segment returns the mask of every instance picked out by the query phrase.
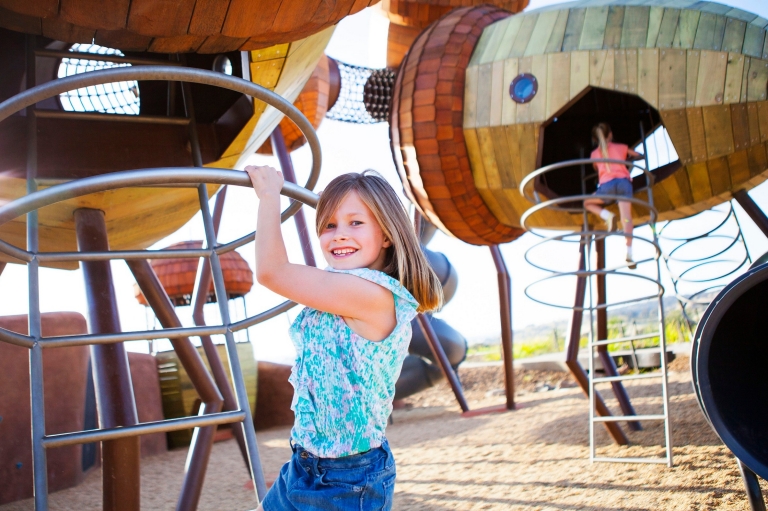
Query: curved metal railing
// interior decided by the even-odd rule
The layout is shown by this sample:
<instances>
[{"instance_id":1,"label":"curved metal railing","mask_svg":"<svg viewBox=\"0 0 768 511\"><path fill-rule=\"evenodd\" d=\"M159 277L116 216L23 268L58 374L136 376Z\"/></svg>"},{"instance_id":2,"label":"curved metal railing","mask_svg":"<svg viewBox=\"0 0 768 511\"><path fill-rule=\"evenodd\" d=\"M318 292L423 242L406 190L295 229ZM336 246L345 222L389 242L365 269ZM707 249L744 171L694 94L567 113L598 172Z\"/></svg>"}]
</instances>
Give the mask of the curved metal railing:
<instances>
[{"instance_id":1,"label":"curved metal railing","mask_svg":"<svg viewBox=\"0 0 768 511\"><path fill-rule=\"evenodd\" d=\"M0 239L0 252L27 265L29 270L29 336L0 328L0 341L28 348L30 352L30 387L32 403L33 478L36 510L47 510L47 467L45 449L54 447L117 439L132 436L239 422L243 422L249 461L258 497L263 498L267 490L260 463L248 398L237 354L233 333L267 320L297 305L289 301L238 322L230 321L223 275L218 256L254 240L255 231L223 246L218 244L209 207L206 183L251 187L250 180L245 172L202 167L194 119L190 105L189 118L194 168L160 168L114 172L64 183L39 191L35 182L36 168L35 104L69 90L106 83L133 80L156 80L202 84L226 88L268 103L293 121L307 139L312 155L312 169L304 187L285 182L281 193L293 200L281 214L281 221L285 221L297 212L303 203L315 207L319 196L310 191L317 182L322 162L319 140L311 124L297 108L276 93L243 79L205 70L158 65L125 67L79 74L32 87L0 104L0 122L26 107L28 127L28 194L0 207L0 226L22 215L27 215L27 248L23 249ZM239 409L119 427L49 435L45 433L42 379L42 348L117 343L126 341L224 334ZM206 258L210 260L214 286L220 309L221 325L101 334L42 337L39 298L39 264L45 262L78 261L94 261L171 258ZM206 235L206 248L178 250L132 250L89 252L42 252L38 250L38 208L97 192L128 187L153 185L196 186Z\"/></svg>"},{"instance_id":2,"label":"curved metal railing","mask_svg":"<svg viewBox=\"0 0 768 511\"><path fill-rule=\"evenodd\" d=\"M713 208L683 219L668 222L659 229L658 234L664 260L675 290L675 295L678 301L691 338L701 314L717 293L727 285L723 280L747 268L752 261L733 205L729 202L725 211ZM676 236L671 232L685 222L698 220L706 221L712 218L716 219L703 232L689 236ZM714 215L721 215L719 221ZM686 253L696 254L687 257ZM699 275L706 272L706 276ZM708 271L702 272L705 267Z\"/></svg>"}]
</instances>

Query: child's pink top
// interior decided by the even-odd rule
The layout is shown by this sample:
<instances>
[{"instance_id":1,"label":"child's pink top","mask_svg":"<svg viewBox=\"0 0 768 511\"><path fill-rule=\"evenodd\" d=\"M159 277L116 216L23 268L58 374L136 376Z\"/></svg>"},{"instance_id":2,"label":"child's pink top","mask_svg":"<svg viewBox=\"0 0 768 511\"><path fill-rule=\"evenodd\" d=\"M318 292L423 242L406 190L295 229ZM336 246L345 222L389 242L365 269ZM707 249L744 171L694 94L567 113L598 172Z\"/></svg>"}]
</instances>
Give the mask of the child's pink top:
<instances>
[{"instance_id":1,"label":"child's pink top","mask_svg":"<svg viewBox=\"0 0 768 511\"><path fill-rule=\"evenodd\" d=\"M626 166L614 163L597 163L599 179L599 185L618 178L631 179L630 173ZM626 161L628 156L628 146L624 144L620 144L612 142L608 142L608 158L613 159ZM597 159L604 158L599 147L591 153L591 159Z\"/></svg>"}]
</instances>

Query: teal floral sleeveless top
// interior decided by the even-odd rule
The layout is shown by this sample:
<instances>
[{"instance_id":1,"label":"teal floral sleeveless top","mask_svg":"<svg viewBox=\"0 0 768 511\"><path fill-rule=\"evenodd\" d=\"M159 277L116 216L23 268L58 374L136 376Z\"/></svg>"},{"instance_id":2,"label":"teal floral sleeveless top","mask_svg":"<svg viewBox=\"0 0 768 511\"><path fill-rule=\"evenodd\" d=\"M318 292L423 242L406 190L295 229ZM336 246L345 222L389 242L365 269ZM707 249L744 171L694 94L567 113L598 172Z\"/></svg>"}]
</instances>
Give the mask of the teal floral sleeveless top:
<instances>
[{"instance_id":1,"label":"teal floral sleeveless top","mask_svg":"<svg viewBox=\"0 0 768 511\"><path fill-rule=\"evenodd\" d=\"M397 324L391 334L379 343L366 340L352 331L340 316L308 308L303 309L290 328L290 336L295 346L297 355L289 380L295 389L291 408L296 415L290 439L318 457L334 458L361 453L380 446L385 438L385 428L391 411L396 382L407 354L412 332L410 322L415 317L418 304L414 298L398 281L379 271L365 268L349 270L334 270L329 267L328 271L351 274L375 283L393 292Z\"/></svg>"}]
</instances>

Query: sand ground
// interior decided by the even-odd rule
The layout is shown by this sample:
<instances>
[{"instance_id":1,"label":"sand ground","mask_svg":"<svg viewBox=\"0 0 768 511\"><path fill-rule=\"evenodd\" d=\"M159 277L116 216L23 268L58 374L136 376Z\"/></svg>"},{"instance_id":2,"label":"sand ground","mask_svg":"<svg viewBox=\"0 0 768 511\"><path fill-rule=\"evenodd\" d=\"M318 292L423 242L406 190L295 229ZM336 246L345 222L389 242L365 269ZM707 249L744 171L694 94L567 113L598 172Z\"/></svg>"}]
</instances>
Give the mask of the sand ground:
<instances>
[{"instance_id":1,"label":"sand ground","mask_svg":"<svg viewBox=\"0 0 768 511\"><path fill-rule=\"evenodd\" d=\"M462 419L448 387L444 383L406 402L406 407L395 411L387 434L397 460L398 472L394 509L399 510L694 510L749 510L735 459L709 428L697 405L684 359L673 363L670 379L674 468L663 465L589 463L588 402L563 373L519 372L518 377L518 411ZM199 510L253 509L256 504L237 445L232 440L215 444ZM181 485L186 451L180 450L142 460L142 509L147 510L173 509ZM472 409L503 403L501 369L497 366L461 370L461 377ZM634 444L630 447L614 447L603 430L597 429L598 453L613 456L663 455L661 424L646 423L645 431L627 433ZM101 473L93 471L82 485L50 495L50 510L96 510L101 508ZM290 454L287 427L258 432L259 447L267 480L273 479ZM626 386L638 413L656 413L660 411L659 385L647 379ZM31 500L0 506L0 511L32 510ZM763 482L764 493L768 500L768 486Z\"/></svg>"}]
</instances>

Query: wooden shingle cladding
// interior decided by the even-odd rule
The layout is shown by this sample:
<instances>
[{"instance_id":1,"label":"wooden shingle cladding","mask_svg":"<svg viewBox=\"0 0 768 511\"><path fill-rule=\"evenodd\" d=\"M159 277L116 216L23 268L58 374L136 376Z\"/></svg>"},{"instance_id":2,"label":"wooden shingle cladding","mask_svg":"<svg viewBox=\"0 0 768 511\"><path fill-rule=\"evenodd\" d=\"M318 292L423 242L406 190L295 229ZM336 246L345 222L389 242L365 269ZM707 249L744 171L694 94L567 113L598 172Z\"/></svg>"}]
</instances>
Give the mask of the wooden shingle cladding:
<instances>
[{"instance_id":1,"label":"wooden shingle cladding","mask_svg":"<svg viewBox=\"0 0 768 511\"><path fill-rule=\"evenodd\" d=\"M592 86L639 96L659 112L684 168L654 186L655 202L663 220L687 216L729 199L733 190L752 188L764 180L768 149L768 20L735 8L707 2L677 1L674 7L659 0L616 2L606 5L589 0L553 6L510 17L485 27L467 69L468 85L465 90L464 130L476 185L489 207L507 226L519 226L518 217L531 205L517 193L517 182L536 168L542 127ZM509 96L509 86L513 78L523 71L537 76L538 92L531 102L517 105ZM542 212L531 223L538 227L575 226L581 218Z\"/></svg>"},{"instance_id":2,"label":"wooden shingle cladding","mask_svg":"<svg viewBox=\"0 0 768 511\"><path fill-rule=\"evenodd\" d=\"M334 25L343 18L377 2L377 0L340 0L330 5L318 0L185 0L174 2L163 0L72 0L50 1L1 0L0 5L0 27L43 36L70 43L90 43L95 39L97 44L126 51L149 51L165 53L222 53L237 50L248 51L303 39Z\"/></svg>"},{"instance_id":3,"label":"wooden shingle cladding","mask_svg":"<svg viewBox=\"0 0 768 511\"><path fill-rule=\"evenodd\" d=\"M485 26L510 14L505 11L489 6L456 9L434 24L417 38L399 70L394 89L390 123L390 131L393 155L407 195L425 216L444 231L472 244L483 245L512 241L522 234L522 229L507 226L499 220L476 190L466 148L462 125L466 67L475 44Z\"/></svg>"}]
</instances>

